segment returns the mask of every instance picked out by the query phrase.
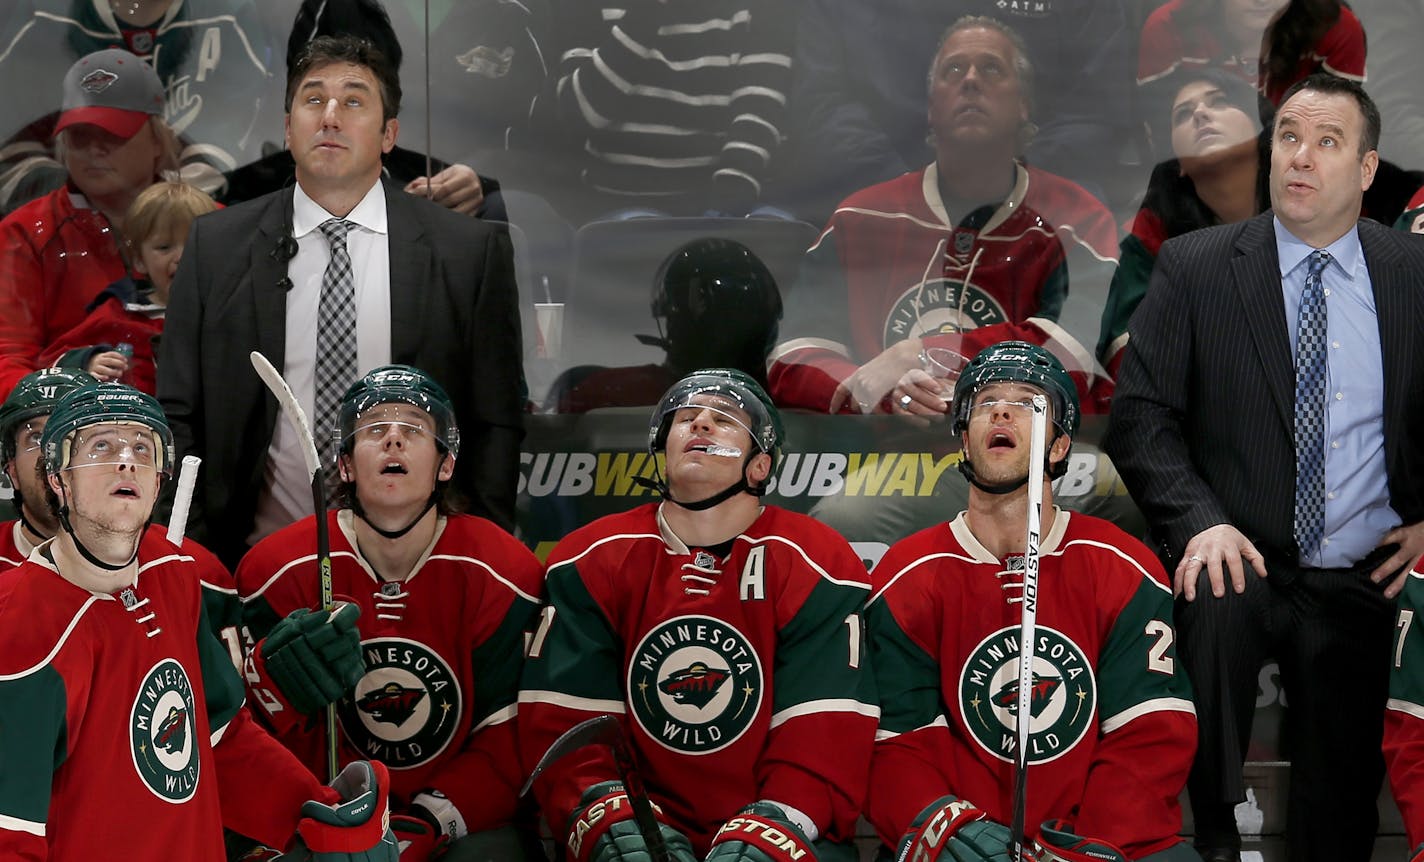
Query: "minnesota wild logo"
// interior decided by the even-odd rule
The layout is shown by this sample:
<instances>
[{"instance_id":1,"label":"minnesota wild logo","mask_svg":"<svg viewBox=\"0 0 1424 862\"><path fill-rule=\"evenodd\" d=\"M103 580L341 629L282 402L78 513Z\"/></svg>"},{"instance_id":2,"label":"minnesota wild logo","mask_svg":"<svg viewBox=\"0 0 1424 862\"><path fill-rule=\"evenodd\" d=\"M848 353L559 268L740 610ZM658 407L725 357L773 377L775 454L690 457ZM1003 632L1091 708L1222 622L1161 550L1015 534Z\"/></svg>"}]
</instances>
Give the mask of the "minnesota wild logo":
<instances>
[{"instance_id":1,"label":"minnesota wild logo","mask_svg":"<svg viewBox=\"0 0 1424 862\"><path fill-rule=\"evenodd\" d=\"M398 638L378 638L362 642L367 673L359 680L351 698L340 703L337 714L344 734L366 757L382 760L391 769L407 769L424 764L442 752L450 744L460 724L462 702L458 680L445 660L436 652L418 641Z\"/></svg>"},{"instance_id":2,"label":"minnesota wild logo","mask_svg":"<svg viewBox=\"0 0 1424 862\"><path fill-rule=\"evenodd\" d=\"M1008 319L1005 310L992 295L978 287L952 279L941 278L911 285L896 301L887 315L883 333L883 343L886 348L906 339L928 335L960 332L1004 322Z\"/></svg>"},{"instance_id":3,"label":"minnesota wild logo","mask_svg":"<svg viewBox=\"0 0 1424 862\"><path fill-rule=\"evenodd\" d=\"M1089 730L1096 707L1095 674L1083 651L1064 634L1043 626L1037 627L1030 693L1028 763L1050 762L1073 748ZM1019 704L1019 627L1004 627L983 640L971 653L962 670L959 685L959 707L965 723L974 739L985 751L1004 761L1014 760Z\"/></svg>"},{"instance_id":4,"label":"minnesota wild logo","mask_svg":"<svg viewBox=\"0 0 1424 862\"><path fill-rule=\"evenodd\" d=\"M764 699L762 664L749 640L733 626L711 617L685 616L666 621L648 632L634 650L628 670L627 692L633 715L646 734L666 748L689 755L716 752L737 740L753 722Z\"/></svg>"},{"instance_id":5,"label":"minnesota wild logo","mask_svg":"<svg viewBox=\"0 0 1424 862\"><path fill-rule=\"evenodd\" d=\"M194 744L196 711L190 680L183 666L176 659L166 658L154 665L143 677L131 709L130 726L131 753L136 770L144 783L154 794L169 802L180 803L192 798L198 784L200 765L198 746Z\"/></svg>"}]
</instances>

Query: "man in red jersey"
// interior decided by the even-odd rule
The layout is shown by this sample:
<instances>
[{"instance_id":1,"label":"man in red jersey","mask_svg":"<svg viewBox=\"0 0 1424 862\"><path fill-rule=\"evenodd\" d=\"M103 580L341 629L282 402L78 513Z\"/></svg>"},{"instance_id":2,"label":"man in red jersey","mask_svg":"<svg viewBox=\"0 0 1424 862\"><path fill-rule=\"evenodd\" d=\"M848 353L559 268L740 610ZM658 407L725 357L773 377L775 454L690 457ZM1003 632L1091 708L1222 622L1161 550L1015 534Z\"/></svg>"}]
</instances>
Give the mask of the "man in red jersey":
<instances>
[{"instance_id":1,"label":"man in red jersey","mask_svg":"<svg viewBox=\"0 0 1424 862\"><path fill-rule=\"evenodd\" d=\"M195 562L167 544L150 541L145 531L162 479L172 471L172 436L155 399L125 385L96 383L73 390L52 409L41 438L47 498L59 527L56 537L38 547L24 564L0 577L0 775L0 858L27 860L86 860L111 856L118 847L129 858L221 859L224 826L273 846L288 846L298 830L304 847L322 860L394 860L395 843L386 825L386 769L379 764L355 763L328 790L245 715L239 677L210 630Z\"/></svg>"},{"instance_id":2,"label":"man in red jersey","mask_svg":"<svg viewBox=\"0 0 1424 862\"><path fill-rule=\"evenodd\" d=\"M1017 32L993 18L965 16L947 30L929 69L927 114L936 160L925 168L858 191L839 206L806 257L799 288L791 293L779 344L770 355L769 385L778 405L834 413L902 412L921 397L896 385L907 372L922 369L926 347L961 349L961 341L984 345L1015 338L1049 346L1082 383L1085 413L1103 411L1112 385L1085 346L1095 344L1103 302L1117 257L1117 231L1109 211L1080 185L1018 160L1032 132L1032 64ZM923 403L945 413L948 399L924 395Z\"/></svg>"},{"instance_id":3,"label":"man in red jersey","mask_svg":"<svg viewBox=\"0 0 1424 862\"><path fill-rule=\"evenodd\" d=\"M779 461L783 434L780 418L765 391L741 370L716 369L694 372L670 388L652 414L648 439L649 454L666 453L666 476L656 483L665 501L597 520L567 536L553 551L545 584L547 605L530 647L521 692L520 744L526 767L532 767L563 732L594 715L617 715L651 799L666 843L674 860L855 859L852 840L867 775L876 717L862 642L860 609L869 588L864 566L842 537L808 517L765 505L759 500ZM591 748L553 763L533 786L556 839L576 862L636 862L650 857L608 749Z\"/></svg>"},{"instance_id":4,"label":"man in red jersey","mask_svg":"<svg viewBox=\"0 0 1424 862\"><path fill-rule=\"evenodd\" d=\"M323 514L329 529L333 593L346 604L334 615L306 610L321 603L314 515L261 540L242 560L236 574L249 636L257 641L246 668L249 691L261 719L313 772L325 769L325 729L307 717L337 701L342 763L367 758L382 761L391 769L395 832L406 845L402 860L424 859L440 844L463 859L518 861L536 856L537 836L513 828L522 777L515 741L516 699L526 633L537 615L543 571L533 553L489 520L453 512L445 498L461 444L451 399L437 382L419 369L394 364L372 370L346 390L341 408L338 446L343 507Z\"/></svg>"},{"instance_id":5,"label":"man in red jersey","mask_svg":"<svg viewBox=\"0 0 1424 862\"><path fill-rule=\"evenodd\" d=\"M1079 420L1079 404L1071 377L1048 351L1032 344L1009 342L983 349L965 368L954 389L952 417L965 454L960 466L971 484L968 509L949 522L919 532L894 545L877 565L865 617L883 711L873 759L867 815L883 840L934 860L1007 859L1013 793L1017 695L1033 395L1045 395L1050 406L1044 482L1025 823L1044 854L1050 859L1193 860L1196 854L1177 837L1182 824L1179 802L1195 749L1196 727L1188 681L1175 660L1171 591L1159 562L1144 546L1108 522L1053 506L1050 481L1062 474Z\"/></svg>"}]
</instances>

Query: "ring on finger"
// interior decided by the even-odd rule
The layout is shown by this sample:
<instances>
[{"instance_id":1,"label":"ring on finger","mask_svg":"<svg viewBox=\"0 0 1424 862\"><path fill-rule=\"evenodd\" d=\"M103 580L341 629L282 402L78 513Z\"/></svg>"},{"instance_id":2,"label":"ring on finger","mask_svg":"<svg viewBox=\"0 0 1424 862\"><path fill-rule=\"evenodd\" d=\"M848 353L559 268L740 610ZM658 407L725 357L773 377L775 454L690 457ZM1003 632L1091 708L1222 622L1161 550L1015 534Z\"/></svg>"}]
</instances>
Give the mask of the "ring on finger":
<instances>
[{"instance_id":1,"label":"ring on finger","mask_svg":"<svg viewBox=\"0 0 1424 862\"><path fill-rule=\"evenodd\" d=\"M913 400L911 395L907 394L903 394L899 400L899 403L902 408L907 408Z\"/></svg>"},{"instance_id":2,"label":"ring on finger","mask_svg":"<svg viewBox=\"0 0 1424 862\"><path fill-rule=\"evenodd\" d=\"M1198 555L1193 553L1188 559L1189 562L1202 563L1202 558Z\"/></svg>"}]
</instances>

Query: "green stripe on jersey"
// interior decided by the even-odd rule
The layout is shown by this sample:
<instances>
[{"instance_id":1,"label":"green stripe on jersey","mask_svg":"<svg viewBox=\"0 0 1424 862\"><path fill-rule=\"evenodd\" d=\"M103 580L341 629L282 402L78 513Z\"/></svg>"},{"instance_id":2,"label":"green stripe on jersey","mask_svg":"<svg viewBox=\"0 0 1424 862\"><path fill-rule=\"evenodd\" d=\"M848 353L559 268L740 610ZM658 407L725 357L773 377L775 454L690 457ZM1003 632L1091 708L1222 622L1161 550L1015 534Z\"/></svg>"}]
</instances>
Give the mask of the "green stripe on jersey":
<instances>
[{"instance_id":1,"label":"green stripe on jersey","mask_svg":"<svg viewBox=\"0 0 1424 862\"><path fill-rule=\"evenodd\" d=\"M861 613L866 590L836 584L820 578L802 605L778 634L773 676L773 713L804 703L830 699L850 699L869 705L876 703L874 681L870 672Z\"/></svg>"},{"instance_id":2,"label":"green stripe on jersey","mask_svg":"<svg viewBox=\"0 0 1424 862\"><path fill-rule=\"evenodd\" d=\"M1391 699L1400 700L1424 708L1424 629L1424 622L1419 611L1424 607L1424 579L1410 575L1406 580L1404 589L1399 597L1394 636L1395 640L1391 666L1389 695Z\"/></svg>"},{"instance_id":3,"label":"green stripe on jersey","mask_svg":"<svg viewBox=\"0 0 1424 862\"><path fill-rule=\"evenodd\" d=\"M1172 598L1170 593L1144 578L1127 604L1118 615L1098 658L1099 719L1110 718L1145 702L1165 698L1191 699L1190 685L1185 670L1177 660L1176 634L1172 624Z\"/></svg>"},{"instance_id":4,"label":"green stripe on jersey","mask_svg":"<svg viewBox=\"0 0 1424 862\"><path fill-rule=\"evenodd\" d=\"M19 678L0 682L0 814L38 823L46 822L54 774L67 757L67 724L65 683L60 674L50 665Z\"/></svg>"},{"instance_id":5,"label":"green stripe on jersey","mask_svg":"<svg viewBox=\"0 0 1424 862\"><path fill-rule=\"evenodd\" d=\"M547 605L544 614L554 613L552 621L536 635L536 641L526 662L521 687L526 690L552 691L575 697L622 702L624 698L621 682L623 645L607 620L603 610L588 591L573 563L553 568L546 577Z\"/></svg>"},{"instance_id":6,"label":"green stripe on jersey","mask_svg":"<svg viewBox=\"0 0 1424 862\"><path fill-rule=\"evenodd\" d=\"M523 662L525 635L532 630L539 606L521 597L516 596L500 625L491 636L472 650L472 666L474 670L472 726L477 726L492 714L513 704L517 699Z\"/></svg>"},{"instance_id":7,"label":"green stripe on jersey","mask_svg":"<svg viewBox=\"0 0 1424 862\"><path fill-rule=\"evenodd\" d=\"M914 642L903 630L883 598L869 606L865 612L872 663L881 703L880 729L895 733L904 733L929 724L945 712L940 685L940 668L937 662Z\"/></svg>"}]
</instances>

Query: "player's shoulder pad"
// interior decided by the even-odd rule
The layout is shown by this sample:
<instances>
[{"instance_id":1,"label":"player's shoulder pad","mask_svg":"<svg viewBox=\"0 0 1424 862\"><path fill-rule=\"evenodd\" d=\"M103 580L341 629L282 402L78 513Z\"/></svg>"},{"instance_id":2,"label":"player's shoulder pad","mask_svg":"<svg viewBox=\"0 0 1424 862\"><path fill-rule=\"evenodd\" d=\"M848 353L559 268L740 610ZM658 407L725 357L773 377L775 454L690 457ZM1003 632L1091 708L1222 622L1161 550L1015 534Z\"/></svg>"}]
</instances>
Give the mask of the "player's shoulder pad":
<instances>
[{"instance_id":1,"label":"player's shoulder pad","mask_svg":"<svg viewBox=\"0 0 1424 862\"><path fill-rule=\"evenodd\" d=\"M244 599L264 591L285 572L293 570L298 561L316 556L316 515L311 515L278 530L262 539L243 556L233 574L238 592ZM344 545L345 541L335 523L333 510L329 533L333 543Z\"/></svg>"},{"instance_id":2,"label":"player's shoulder pad","mask_svg":"<svg viewBox=\"0 0 1424 862\"><path fill-rule=\"evenodd\" d=\"M556 544L546 560L546 569L550 572L566 564L589 558L604 559L625 553L632 544L650 539L662 544L656 520L657 503L649 503L630 510L601 517L571 532Z\"/></svg>"},{"instance_id":3,"label":"player's shoulder pad","mask_svg":"<svg viewBox=\"0 0 1424 862\"><path fill-rule=\"evenodd\" d=\"M470 515L457 514L446 517L445 529L432 550L429 561L447 561L466 566L475 571L489 575L524 598L537 603L542 586L544 568L532 551L512 535L488 519Z\"/></svg>"},{"instance_id":4,"label":"player's shoulder pad","mask_svg":"<svg viewBox=\"0 0 1424 862\"><path fill-rule=\"evenodd\" d=\"M872 599L877 598L891 586L913 577L913 573L928 563L941 558L958 556L971 559L955 537L949 522L937 522L921 529L894 543L879 560L871 572Z\"/></svg>"},{"instance_id":5,"label":"player's shoulder pad","mask_svg":"<svg viewBox=\"0 0 1424 862\"><path fill-rule=\"evenodd\" d=\"M52 662L64 647L72 643L85 643L82 620L98 602L107 601L59 578L55 569L47 562L28 561L0 577L0 682L22 677L41 670Z\"/></svg>"},{"instance_id":6,"label":"player's shoulder pad","mask_svg":"<svg viewBox=\"0 0 1424 862\"><path fill-rule=\"evenodd\" d=\"M1170 593L1171 583L1160 559L1139 540L1111 522L1104 519L1078 512L1071 512L1069 526L1059 547L1064 552L1100 560L1103 564L1092 567L1099 577L1121 578L1135 587L1144 578Z\"/></svg>"}]
</instances>

